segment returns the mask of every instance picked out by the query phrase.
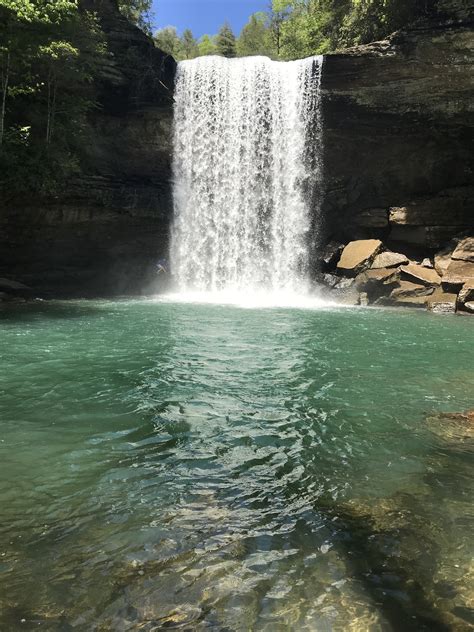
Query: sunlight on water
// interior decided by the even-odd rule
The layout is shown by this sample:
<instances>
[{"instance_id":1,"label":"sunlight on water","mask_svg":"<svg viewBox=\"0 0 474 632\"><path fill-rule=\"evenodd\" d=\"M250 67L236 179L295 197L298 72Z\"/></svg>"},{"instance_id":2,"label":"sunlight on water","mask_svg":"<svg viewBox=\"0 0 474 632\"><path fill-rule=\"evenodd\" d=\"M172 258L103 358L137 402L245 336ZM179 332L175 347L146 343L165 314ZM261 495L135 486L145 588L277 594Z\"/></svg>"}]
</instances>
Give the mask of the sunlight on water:
<instances>
[{"instance_id":1,"label":"sunlight on water","mask_svg":"<svg viewBox=\"0 0 474 632\"><path fill-rule=\"evenodd\" d=\"M361 309L238 309L229 305L187 303L151 300L42 302L0 309L0 583L0 630L154 632L165 629L274 632L409 631L468 630L472 619L472 429L465 421L441 415L474 407L474 328L468 319Z\"/></svg>"},{"instance_id":2,"label":"sunlight on water","mask_svg":"<svg viewBox=\"0 0 474 632\"><path fill-rule=\"evenodd\" d=\"M245 292L241 291L224 290L217 292L176 292L158 296L153 299L159 302L166 302L229 305L248 309L273 308L318 309L344 307L326 299L320 297L316 294L301 294L289 291L262 292L249 290Z\"/></svg>"}]
</instances>

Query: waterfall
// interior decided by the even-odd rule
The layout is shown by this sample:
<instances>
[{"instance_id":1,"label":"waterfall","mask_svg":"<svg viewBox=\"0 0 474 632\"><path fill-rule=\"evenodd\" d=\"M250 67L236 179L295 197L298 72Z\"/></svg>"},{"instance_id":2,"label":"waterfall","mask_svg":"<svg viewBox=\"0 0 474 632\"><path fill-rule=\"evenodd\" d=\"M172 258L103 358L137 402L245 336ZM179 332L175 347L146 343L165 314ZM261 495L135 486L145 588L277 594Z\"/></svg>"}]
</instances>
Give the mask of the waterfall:
<instances>
[{"instance_id":1,"label":"waterfall","mask_svg":"<svg viewBox=\"0 0 474 632\"><path fill-rule=\"evenodd\" d=\"M315 232L314 219L318 214L318 195L321 161L320 89L322 58L317 57L291 62L276 62L264 57L251 57L231 60L215 56L180 62L177 72L174 117L174 219L171 238L171 268L180 291L285 292L304 294L309 290L310 251Z\"/></svg>"}]
</instances>

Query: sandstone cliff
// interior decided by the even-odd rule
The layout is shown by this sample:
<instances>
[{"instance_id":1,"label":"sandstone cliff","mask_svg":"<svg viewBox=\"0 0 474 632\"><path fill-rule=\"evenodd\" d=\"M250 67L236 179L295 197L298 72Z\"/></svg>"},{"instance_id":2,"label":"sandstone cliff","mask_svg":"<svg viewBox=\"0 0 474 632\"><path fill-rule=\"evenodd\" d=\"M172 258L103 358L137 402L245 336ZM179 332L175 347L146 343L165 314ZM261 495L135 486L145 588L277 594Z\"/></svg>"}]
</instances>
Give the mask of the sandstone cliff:
<instances>
[{"instance_id":1,"label":"sandstone cliff","mask_svg":"<svg viewBox=\"0 0 474 632\"><path fill-rule=\"evenodd\" d=\"M474 124L473 21L472 0L440 0L445 14L409 28L384 41L327 56L322 80L324 127L324 238L346 243L355 239L380 239L397 252L420 258L431 254L454 235L474 230L473 130ZM87 168L80 178L64 183L64 190L55 200L19 200L2 210L0 220L0 276L11 277L49 294L104 294L143 291L152 275L154 261L166 252L171 209L170 183L172 103L175 62L154 47L152 41L119 14L115 0L82 0L83 7L97 11L107 38L109 55L102 69L99 85L100 107L91 117L97 138L89 150Z\"/></svg>"},{"instance_id":2,"label":"sandstone cliff","mask_svg":"<svg viewBox=\"0 0 474 632\"><path fill-rule=\"evenodd\" d=\"M474 228L473 132L474 124L474 39L472 2L445 0L441 4L444 10L438 18L420 23L394 35L388 40L348 50L341 54L327 56L323 76L325 194L323 208L327 235L346 242L352 239L374 237L411 246L421 253L438 247L458 233ZM404 213L390 213L390 207L403 207Z\"/></svg>"}]
</instances>

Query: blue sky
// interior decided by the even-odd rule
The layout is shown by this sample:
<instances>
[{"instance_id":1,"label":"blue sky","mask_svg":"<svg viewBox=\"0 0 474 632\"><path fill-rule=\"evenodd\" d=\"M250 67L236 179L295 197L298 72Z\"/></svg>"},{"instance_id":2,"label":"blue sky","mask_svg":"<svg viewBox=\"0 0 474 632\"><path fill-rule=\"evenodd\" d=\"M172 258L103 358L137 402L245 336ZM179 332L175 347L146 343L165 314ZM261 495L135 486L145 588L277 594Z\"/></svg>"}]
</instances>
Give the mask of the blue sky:
<instances>
[{"instance_id":1,"label":"blue sky","mask_svg":"<svg viewBox=\"0 0 474 632\"><path fill-rule=\"evenodd\" d=\"M199 37L206 33L213 35L226 20L230 23L236 34L238 34L250 15L255 12L265 10L269 4L269 0L153 0L154 24L157 29L171 25L176 26L180 35L185 28L191 28L195 37Z\"/></svg>"}]
</instances>

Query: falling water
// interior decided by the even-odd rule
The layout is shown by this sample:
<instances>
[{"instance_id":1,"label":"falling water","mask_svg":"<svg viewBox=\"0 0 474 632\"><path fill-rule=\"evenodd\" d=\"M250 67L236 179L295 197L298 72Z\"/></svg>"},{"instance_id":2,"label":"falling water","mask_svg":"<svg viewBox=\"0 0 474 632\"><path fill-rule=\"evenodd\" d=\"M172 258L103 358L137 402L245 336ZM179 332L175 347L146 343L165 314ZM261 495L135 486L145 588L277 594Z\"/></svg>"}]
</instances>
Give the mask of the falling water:
<instances>
[{"instance_id":1,"label":"falling water","mask_svg":"<svg viewBox=\"0 0 474 632\"><path fill-rule=\"evenodd\" d=\"M175 97L174 162L174 220L171 245L171 265L180 291L235 292L306 293L309 288L310 249L318 230L313 221L317 216L321 145L320 88L322 57L316 57L294 62L275 62L262 56L230 60L219 57L206 57L180 63L178 67Z\"/></svg>"}]
</instances>

